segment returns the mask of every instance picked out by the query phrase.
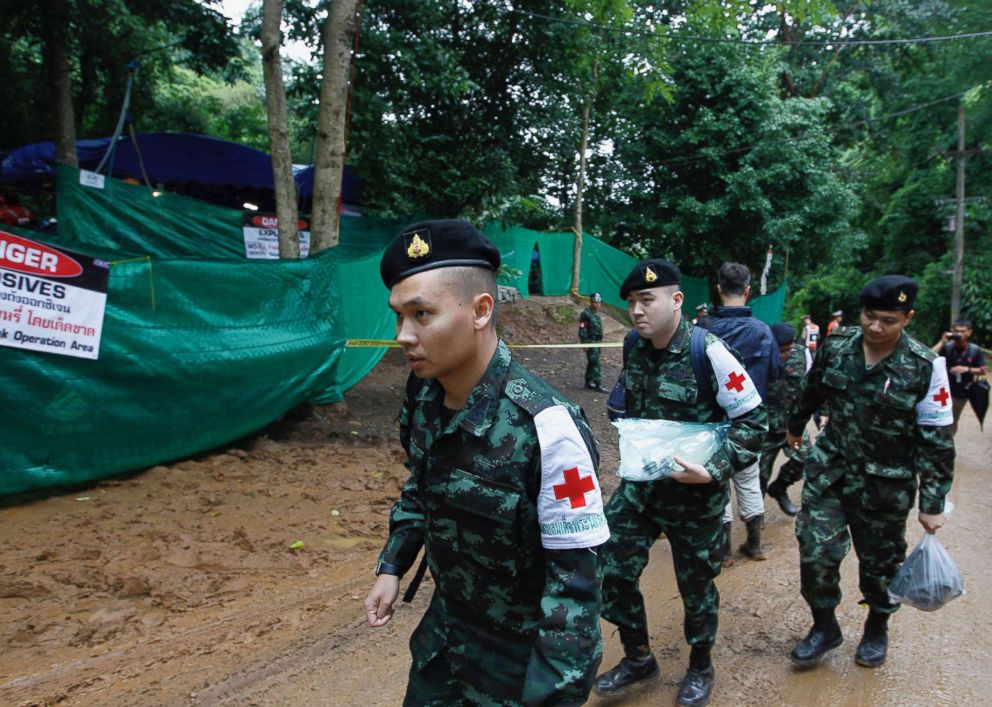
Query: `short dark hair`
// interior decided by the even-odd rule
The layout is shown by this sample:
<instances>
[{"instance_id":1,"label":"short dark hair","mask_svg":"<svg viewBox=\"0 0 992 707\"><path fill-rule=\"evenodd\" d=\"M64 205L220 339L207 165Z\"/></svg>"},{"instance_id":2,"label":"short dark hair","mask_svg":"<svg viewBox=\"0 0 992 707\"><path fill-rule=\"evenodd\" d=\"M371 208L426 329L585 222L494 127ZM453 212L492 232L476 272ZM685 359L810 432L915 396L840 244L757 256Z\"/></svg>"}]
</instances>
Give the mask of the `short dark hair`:
<instances>
[{"instance_id":1,"label":"short dark hair","mask_svg":"<svg viewBox=\"0 0 992 707\"><path fill-rule=\"evenodd\" d=\"M744 294L745 290L750 284L751 278L749 269L743 264L731 262L725 262L720 267L718 273L718 283L723 293L732 296L740 296Z\"/></svg>"},{"instance_id":2,"label":"short dark hair","mask_svg":"<svg viewBox=\"0 0 992 707\"><path fill-rule=\"evenodd\" d=\"M972 323L969 319L959 318L953 322L952 327L955 326L962 327L968 329L972 329L973 327Z\"/></svg>"},{"instance_id":3,"label":"short dark hair","mask_svg":"<svg viewBox=\"0 0 992 707\"><path fill-rule=\"evenodd\" d=\"M455 291L461 299L470 299L480 293L488 293L493 299L494 309L491 321L491 326L495 326L496 314L496 307L498 300L498 290L495 272L486 268L470 266L451 266L443 269L445 276L444 283Z\"/></svg>"}]
</instances>

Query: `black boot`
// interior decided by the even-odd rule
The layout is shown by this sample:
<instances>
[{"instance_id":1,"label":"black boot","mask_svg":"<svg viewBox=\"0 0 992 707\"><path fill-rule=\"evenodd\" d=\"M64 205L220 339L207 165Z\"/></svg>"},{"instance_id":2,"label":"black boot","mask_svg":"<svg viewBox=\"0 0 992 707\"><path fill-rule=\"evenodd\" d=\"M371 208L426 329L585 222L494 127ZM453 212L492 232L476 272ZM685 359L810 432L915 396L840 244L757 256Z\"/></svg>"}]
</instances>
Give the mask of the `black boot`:
<instances>
[{"instance_id":1,"label":"black boot","mask_svg":"<svg viewBox=\"0 0 992 707\"><path fill-rule=\"evenodd\" d=\"M694 646L691 648L689 668L680 685L677 700L677 704L692 707L700 707L708 704L713 687L715 674L710 656L710 647Z\"/></svg>"},{"instance_id":2,"label":"black boot","mask_svg":"<svg viewBox=\"0 0 992 707\"><path fill-rule=\"evenodd\" d=\"M791 653L791 660L796 667L803 668L811 667L817 663L826 652L841 645L843 641L843 636L833 609L816 609L812 610L814 622L813 626L805 638L796 644Z\"/></svg>"},{"instance_id":3,"label":"black boot","mask_svg":"<svg viewBox=\"0 0 992 707\"><path fill-rule=\"evenodd\" d=\"M635 683L653 678L660 674L659 668L653 653L649 653L647 657L636 659L625 657L612 669L597 677L595 684L596 692L601 695L608 696L619 694Z\"/></svg>"},{"instance_id":4,"label":"black boot","mask_svg":"<svg viewBox=\"0 0 992 707\"><path fill-rule=\"evenodd\" d=\"M734 564L731 535L732 522L726 522L723 524L724 534L723 561L723 567L729 567Z\"/></svg>"},{"instance_id":5,"label":"black boot","mask_svg":"<svg viewBox=\"0 0 992 707\"><path fill-rule=\"evenodd\" d=\"M761 546L761 529L763 522L763 513L746 521L747 539L745 543L740 546L740 551L755 560L763 560L767 559Z\"/></svg>"},{"instance_id":6,"label":"black boot","mask_svg":"<svg viewBox=\"0 0 992 707\"><path fill-rule=\"evenodd\" d=\"M620 628L621 641L626 655L614 668L596 678L595 689L599 694L608 696L620 693L634 683L654 678L660 674L657 662L650 648L647 630L627 630Z\"/></svg>"},{"instance_id":7,"label":"black boot","mask_svg":"<svg viewBox=\"0 0 992 707\"><path fill-rule=\"evenodd\" d=\"M887 641L888 637L887 628L889 615L887 614L870 611L866 620L862 639L857 649L855 659L857 664L872 668L881 666L885 661L887 653Z\"/></svg>"},{"instance_id":8,"label":"black boot","mask_svg":"<svg viewBox=\"0 0 992 707\"><path fill-rule=\"evenodd\" d=\"M796 517L798 510L789 497L786 488L777 480L768 485L767 494L771 497L775 499L783 513L791 517Z\"/></svg>"}]
</instances>

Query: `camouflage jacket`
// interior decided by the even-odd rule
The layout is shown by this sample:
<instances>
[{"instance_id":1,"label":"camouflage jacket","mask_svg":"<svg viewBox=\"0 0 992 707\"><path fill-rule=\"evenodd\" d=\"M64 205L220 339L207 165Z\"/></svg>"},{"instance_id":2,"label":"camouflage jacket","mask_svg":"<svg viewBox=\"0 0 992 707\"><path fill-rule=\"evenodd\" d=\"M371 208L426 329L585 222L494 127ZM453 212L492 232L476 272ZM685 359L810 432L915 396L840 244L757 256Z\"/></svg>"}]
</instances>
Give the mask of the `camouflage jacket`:
<instances>
[{"instance_id":1,"label":"camouflage jacket","mask_svg":"<svg viewBox=\"0 0 992 707\"><path fill-rule=\"evenodd\" d=\"M714 334L706 333L706 353L712 365L711 382L713 394L708 400L700 399L690 354L690 333L692 325L683 316L667 349L655 349L650 340L640 337L635 340L625 367L627 417L692 422L719 422L731 418L731 430L720 450L704 465L715 481L707 484L685 484L669 479L646 483L663 485L665 496L686 506L719 505L711 498L715 494L724 495L731 475L755 463L767 428L767 413L759 395L738 358Z\"/></svg>"},{"instance_id":2,"label":"camouflage jacket","mask_svg":"<svg viewBox=\"0 0 992 707\"><path fill-rule=\"evenodd\" d=\"M386 572L401 575L412 566L422 544L447 620L473 625L477 630L516 635L533 646L523 695L524 703L585 702L594 674L590 672L601 652L599 625L602 571L596 554L587 549L604 543L609 537L597 475L599 452L582 410L512 359L506 345L501 341L486 371L461 410L443 422L443 390L435 379L424 380L412 397L408 394L402 407L400 437L409 459L410 475L390 515L390 536L379 558Z\"/></svg>"},{"instance_id":3,"label":"camouflage jacket","mask_svg":"<svg viewBox=\"0 0 992 707\"><path fill-rule=\"evenodd\" d=\"M581 312L579 322L579 337L581 342L597 342L602 341L603 335L601 316L590 308L586 308Z\"/></svg>"},{"instance_id":4,"label":"camouflage jacket","mask_svg":"<svg viewBox=\"0 0 992 707\"><path fill-rule=\"evenodd\" d=\"M789 415L800 394L802 382L807 372L807 356L808 349L800 343L796 343L783 365L781 377L769 385L765 401L768 411L768 425L770 431L778 431L785 433Z\"/></svg>"},{"instance_id":5,"label":"camouflage jacket","mask_svg":"<svg viewBox=\"0 0 992 707\"><path fill-rule=\"evenodd\" d=\"M846 473L863 473L870 477L912 481L918 473L920 480L920 510L926 513L941 513L953 478L954 443L949 425L953 422L945 361L921 343L904 333L893 352L868 370L865 363L862 331L858 326L838 329L819 346L813 366L803 382L801 394L788 421L789 432L800 435L812 413L825 403L829 403L830 415L828 425L817 438L812 457L806 468L807 482L825 488Z\"/></svg>"}]
</instances>

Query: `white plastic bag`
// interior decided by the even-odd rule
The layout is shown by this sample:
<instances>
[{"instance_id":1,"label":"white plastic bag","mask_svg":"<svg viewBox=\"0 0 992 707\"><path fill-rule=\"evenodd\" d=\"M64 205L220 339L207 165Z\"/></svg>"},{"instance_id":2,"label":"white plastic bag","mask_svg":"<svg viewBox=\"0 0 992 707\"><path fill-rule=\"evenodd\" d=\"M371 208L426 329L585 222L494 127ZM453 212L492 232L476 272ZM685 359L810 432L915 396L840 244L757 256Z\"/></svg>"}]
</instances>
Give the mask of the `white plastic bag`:
<instances>
[{"instance_id":1,"label":"white plastic bag","mask_svg":"<svg viewBox=\"0 0 992 707\"><path fill-rule=\"evenodd\" d=\"M898 603L906 603L918 609L929 611L937 610L955 598L964 593L964 581L960 570L947 551L934 534L925 533L922 539L907 557L889 585L888 593L891 601Z\"/></svg>"},{"instance_id":2,"label":"white plastic bag","mask_svg":"<svg viewBox=\"0 0 992 707\"><path fill-rule=\"evenodd\" d=\"M620 433L620 464L616 475L631 481L648 481L666 478L674 471L682 470L672 457L677 456L685 461L704 465L718 450L729 432L730 423L690 423L661 420L627 418L613 421Z\"/></svg>"}]
</instances>

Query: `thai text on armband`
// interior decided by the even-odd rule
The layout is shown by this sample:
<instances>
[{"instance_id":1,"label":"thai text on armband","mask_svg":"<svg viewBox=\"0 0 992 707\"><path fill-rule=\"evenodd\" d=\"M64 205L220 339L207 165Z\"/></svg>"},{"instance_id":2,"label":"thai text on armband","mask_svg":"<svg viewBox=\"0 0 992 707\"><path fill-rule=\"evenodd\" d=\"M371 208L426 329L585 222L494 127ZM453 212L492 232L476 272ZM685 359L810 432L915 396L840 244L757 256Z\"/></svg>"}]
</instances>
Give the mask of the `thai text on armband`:
<instances>
[{"instance_id":1,"label":"thai text on armband","mask_svg":"<svg viewBox=\"0 0 992 707\"><path fill-rule=\"evenodd\" d=\"M95 336L97 332L95 328L64 321L62 317L55 319L50 319L35 315L33 310L28 309L28 324L32 326L77 334L82 334L88 336Z\"/></svg>"}]
</instances>

